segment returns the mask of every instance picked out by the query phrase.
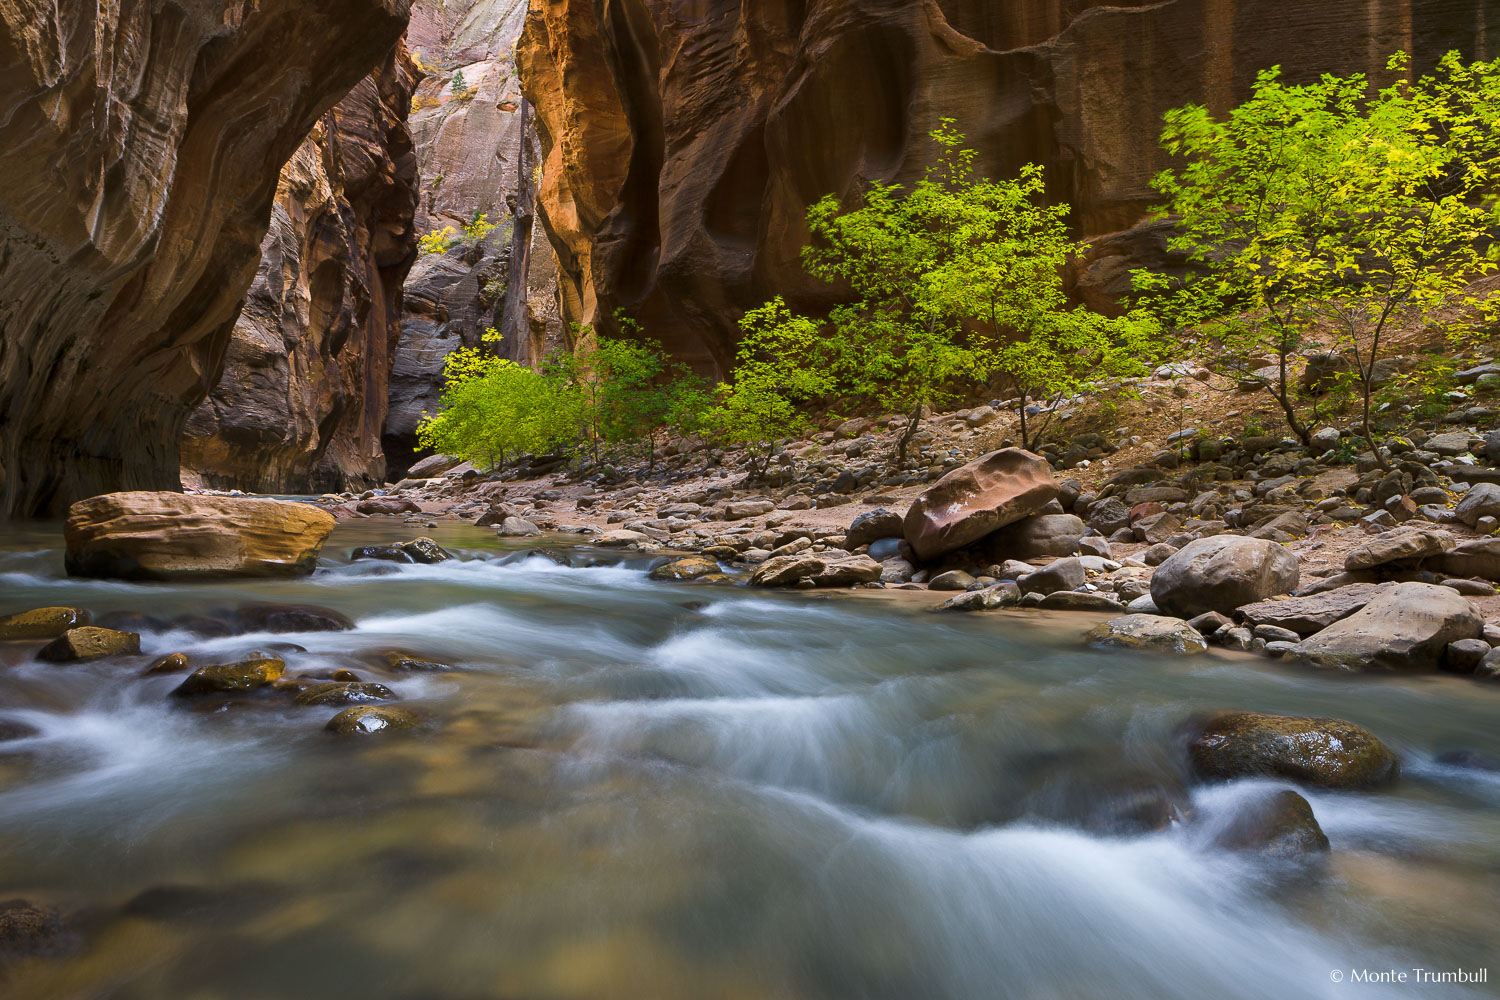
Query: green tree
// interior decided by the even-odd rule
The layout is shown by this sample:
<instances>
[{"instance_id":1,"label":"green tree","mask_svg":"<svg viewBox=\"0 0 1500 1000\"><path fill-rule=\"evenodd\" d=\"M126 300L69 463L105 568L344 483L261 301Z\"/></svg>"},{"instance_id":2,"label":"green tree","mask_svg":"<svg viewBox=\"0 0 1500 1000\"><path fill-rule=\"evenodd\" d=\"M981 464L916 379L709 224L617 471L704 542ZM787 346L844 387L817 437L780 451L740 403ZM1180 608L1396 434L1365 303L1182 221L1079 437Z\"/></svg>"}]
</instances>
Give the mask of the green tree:
<instances>
[{"instance_id":1,"label":"green tree","mask_svg":"<svg viewBox=\"0 0 1500 1000\"><path fill-rule=\"evenodd\" d=\"M784 440L805 433L810 425L806 404L831 392L836 382L826 363L828 343L815 321L792 313L779 296L764 305L746 313L739 323L742 331L732 383L722 383L717 387L715 402L702 413L699 424L708 435L726 446L743 446L751 460L750 479L760 480Z\"/></svg>"},{"instance_id":2,"label":"green tree","mask_svg":"<svg viewBox=\"0 0 1500 1000\"><path fill-rule=\"evenodd\" d=\"M939 148L936 162L908 193L899 185L874 182L847 208L831 194L812 206L807 215L813 241L804 251L804 264L813 275L850 287L855 301L831 311L832 369L845 391L910 417L897 444L897 459L902 462L924 407L952 401L997 375L1017 393L1023 447L1035 443L1027 408L1032 399L1052 400L1094 378L1140 369L1155 323L1140 314L1117 320L1069 304L1063 285L1063 266L1082 249L1067 233L1067 206L1045 206L1043 168L1028 164L1015 179L993 181L975 176L975 151L965 148L965 137L947 120L930 135Z\"/></svg>"},{"instance_id":3,"label":"green tree","mask_svg":"<svg viewBox=\"0 0 1500 1000\"><path fill-rule=\"evenodd\" d=\"M580 400L576 389L565 380L539 373L476 348L463 348L451 353L445 364L445 388L439 413L425 416L417 431L422 446L460 457L490 468L518 455L569 449L576 438ZM486 334L487 342L499 339L493 329Z\"/></svg>"},{"instance_id":4,"label":"green tree","mask_svg":"<svg viewBox=\"0 0 1500 1000\"><path fill-rule=\"evenodd\" d=\"M1284 84L1275 68L1259 74L1252 97L1221 120L1195 104L1167 113L1163 148L1187 162L1156 177L1155 187L1167 198L1161 212L1178 217L1172 248L1185 253L1200 270L1162 301L1163 311L1181 326L1193 326L1225 345L1219 368L1243 382L1262 386L1275 398L1294 433L1309 446L1311 427L1297 400L1292 367L1295 355L1321 333L1350 356L1359 390L1365 434L1379 463L1387 461L1374 436L1370 415L1378 364L1397 321L1428 321L1438 309L1463 302L1465 286L1496 268L1494 203L1486 197L1500 159L1500 62L1464 64L1455 52L1444 58L1434 73L1412 81L1406 56L1398 52L1388 65L1398 81L1374 93L1364 75L1331 76L1301 87ZM1137 288L1156 293L1172 285L1159 275L1137 274ZM1271 372L1253 370L1257 353L1273 357Z\"/></svg>"}]
</instances>

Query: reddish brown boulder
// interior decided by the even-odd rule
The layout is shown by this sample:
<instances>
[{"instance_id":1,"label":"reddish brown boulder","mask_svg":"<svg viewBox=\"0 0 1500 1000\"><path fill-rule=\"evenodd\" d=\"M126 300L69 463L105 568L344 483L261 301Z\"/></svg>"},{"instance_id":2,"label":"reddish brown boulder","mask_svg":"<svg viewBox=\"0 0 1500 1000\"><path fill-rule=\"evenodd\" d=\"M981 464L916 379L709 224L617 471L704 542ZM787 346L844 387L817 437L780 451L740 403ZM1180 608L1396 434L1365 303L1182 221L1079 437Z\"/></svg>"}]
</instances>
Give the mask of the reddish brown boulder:
<instances>
[{"instance_id":1,"label":"reddish brown boulder","mask_svg":"<svg viewBox=\"0 0 1500 1000\"><path fill-rule=\"evenodd\" d=\"M1018 448L1007 448L987 454L947 474L916 498L905 515L904 535L920 560L931 560L969 544L1040 509L1060 494L1048 464L1044 458Z\"/></svg>"}]
</instances>

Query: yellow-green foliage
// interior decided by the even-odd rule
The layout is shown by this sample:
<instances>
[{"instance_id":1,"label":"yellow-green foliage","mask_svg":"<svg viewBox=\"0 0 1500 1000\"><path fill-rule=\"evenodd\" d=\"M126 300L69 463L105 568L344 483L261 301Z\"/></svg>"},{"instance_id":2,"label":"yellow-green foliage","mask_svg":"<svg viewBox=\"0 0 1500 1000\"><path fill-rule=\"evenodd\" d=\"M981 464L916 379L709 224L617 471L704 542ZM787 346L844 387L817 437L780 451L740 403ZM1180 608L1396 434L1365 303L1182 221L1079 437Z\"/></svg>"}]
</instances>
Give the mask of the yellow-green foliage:
<instances>
[{"instance_id":1,"label":"yellow-green foliage","mask_svg":"<svg viewBox=\"0 0 1500 1000\"><path fill-rule=\"evenodd\" d=\"M420 237L418 241L420 254L434 254L446 252L457 242L458 235L453 226L446 226L441 229L430 232Z\"/></svg>"}]
</instances>

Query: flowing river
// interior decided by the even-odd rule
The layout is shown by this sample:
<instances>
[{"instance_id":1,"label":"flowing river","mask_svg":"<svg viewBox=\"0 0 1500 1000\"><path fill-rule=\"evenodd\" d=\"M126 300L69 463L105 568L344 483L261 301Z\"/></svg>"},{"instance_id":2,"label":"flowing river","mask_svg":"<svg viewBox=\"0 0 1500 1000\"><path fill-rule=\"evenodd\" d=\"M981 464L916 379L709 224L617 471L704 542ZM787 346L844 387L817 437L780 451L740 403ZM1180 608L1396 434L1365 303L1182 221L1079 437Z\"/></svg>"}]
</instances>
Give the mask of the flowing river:
<instances>
[{"instance_id":1,"label":"flowing river","mask_svg":"<svg viewBox=\"0 0 1500 1000\"><path fill-rule=\"evenodd\" d=\"M411 525L340 524L315 575L301 580L179 585L68 580L56 530L10 527L0 557L0 613L56 603L151 616L138 658L66 666L33 661L36 642L0 643L0 720L32 734L0 743L0 898L50 899L78 914L71 944L0 968L0 995L17 998L333 998L756 1000L760 998L1056 998L1476 997L1496 995L1499 968L1480 986L1414 982L1409 970L1481 969L1500 958L1500 772L1443 762L1451 750L1500 759L1500 689L1452 677L1332 676L1223 653L1181 659L1084 650L1077 638L1093 618L1013 612L935 617L932 596L778 593L647 581L648 561L574 549L570 566L507 547L488 530L452 525L429 532L464 559L432 566L347 561L352 546L411 538ZM1269 781L1194 786L1186 777L1179 732L1193 713L1220 707L1342 717L1368 727L1403 758L1400 783L1369 794L1303 790L1333 847L1325 862L1299 863L1216 847L1214 829ZM168 697L182 675L142 676L150 656L186 650L200 662L226 662L255 649L275 649L293 674L344 667L389 686L429 722L418 731L340 738L322 728L338 708L301 707L269 694L215 712ZM356 620L354 631L200 637L170 622L251 601L331 607ZM455 666L450 673L394 674L368 664L370 653L395 648ZM1361 972L1407 971L1405 984L1349 982Z\"/></svg>"}]
</instances>

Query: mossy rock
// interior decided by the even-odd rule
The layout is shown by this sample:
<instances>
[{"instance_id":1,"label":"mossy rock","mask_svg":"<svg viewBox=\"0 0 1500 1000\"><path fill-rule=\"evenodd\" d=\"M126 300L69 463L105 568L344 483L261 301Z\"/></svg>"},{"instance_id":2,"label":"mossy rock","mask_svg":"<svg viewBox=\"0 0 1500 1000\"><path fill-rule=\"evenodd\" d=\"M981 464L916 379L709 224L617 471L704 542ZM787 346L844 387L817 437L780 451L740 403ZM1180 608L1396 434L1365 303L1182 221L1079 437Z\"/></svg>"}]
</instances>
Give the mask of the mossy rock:
<instances>
[{"instance_id":1,"label":"mossy rock","mask_svg":"<svg viewBox=\"0 0 1500 1000\"><path fill-rule=\"evenodd\" d=\"M206 666L191 673L172 694L179 697L189 697L208 694L246 692L263 687L281 678L285 672L285 661L274 657L252 657L235 663Z\"/></svg>"},{"instance_id":2,"label":"mossy rock","mask_svg":"<svg viewBox=\"0 0 1500 1000\"><path fill-rule=\"evenodd\" d=\"M415 728L420 720L412 713L402 709L385 706L362 705L348 708L334 716L324 728L341 735L370 735L378 733Z\"/></svg>"},{"instance_id":3,"label":"mossy rock","mask_svg":"<svg viewBox=\"0 0 1500 1000\"><path fill-rule=\"evenodd\" d=\"M41 649L37 655L38 659L51 662L77 662L118 655L140 654L140 638L138 633L121 631L93 626L83 626L68 629Z\"/></svg>"},{"instance_id":4,"label":"mossy rock","mask_svg":"<svg viewBox=\"0 0 1500 1000\"><path fill-rule=\"evenodd\" d=\"M84 609L58 606L33 609L16 613L0 618L0 640L7 640L55 638L72 628L92 625L92 614Z\"/></svg>"},{"instance_id":5,"label":"mossy rock","mask_svg":"<svg viewBox=\"0 0 1500 1000\"><path fill-rule=\"evenodd\" d=\"M1323 788L1367 788L1391 782L1399 775L1399 763L1395 754L1367 730L1345 720L1232 711L1219 713L1192 727L1188 748L1190 763L1197 776L1217 781L1248 777L1280 777Z\"/></svg>"}]
</instances>

